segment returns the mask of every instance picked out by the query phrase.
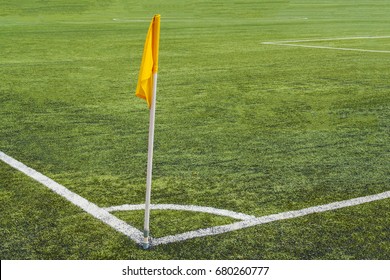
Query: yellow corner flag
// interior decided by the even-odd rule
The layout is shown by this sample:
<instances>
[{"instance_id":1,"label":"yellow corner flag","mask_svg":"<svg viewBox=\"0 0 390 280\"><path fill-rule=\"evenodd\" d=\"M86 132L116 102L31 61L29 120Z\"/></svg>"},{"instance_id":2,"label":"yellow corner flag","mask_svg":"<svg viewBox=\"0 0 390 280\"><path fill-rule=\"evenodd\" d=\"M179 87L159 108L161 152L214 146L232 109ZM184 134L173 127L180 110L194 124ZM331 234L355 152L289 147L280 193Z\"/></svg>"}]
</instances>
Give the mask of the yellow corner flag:
<instances>
[{"instance_id":1,"label":"yellow corner flag","mask_svg":"<svg viewBox=\"0 0 390 280\"><path fill-rule=\"evenodd\" d=\"M152 20L150 24L145 43L138 81L136 92L136 96L137 96L146 100L149 108L151 107L153 94L153 74L158 72L158 56L159 48L160 26L160 15L155 15Z\"/></svg>"}]
</instances>

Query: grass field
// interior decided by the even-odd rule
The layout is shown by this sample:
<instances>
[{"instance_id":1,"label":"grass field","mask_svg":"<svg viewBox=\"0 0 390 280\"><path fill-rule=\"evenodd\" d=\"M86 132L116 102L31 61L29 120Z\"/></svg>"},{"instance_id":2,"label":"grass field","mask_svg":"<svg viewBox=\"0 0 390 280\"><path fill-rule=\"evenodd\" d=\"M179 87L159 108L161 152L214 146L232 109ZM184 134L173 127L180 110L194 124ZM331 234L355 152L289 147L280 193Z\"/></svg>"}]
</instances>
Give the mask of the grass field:
<instances>
[{"instance_id":1,"label":"grass field","mask_svg":"<svg viewBox=\"0 0 390 280\"><path fill-rule=\"evenodd\" d=\"M221 0L182 1L68 0L2 0L0 4L0 150L42 173L101 207L144 203L148 128L148 110L145 102L134 95L145 37L152 15L161 13L160 63L157 101L152 203L206 206L234 211L258 217L390 191L390 53L377 51L390 51L390 2L383 0L366 1L306 0L277 1ZM390 259L390 204L388 199L333 211L251 227L228 233L157 246L148 251L141 250L137 244L28 177L0 161L0 259ZM232 219L209 214L155 210L151 217L151 233L156 237L230 223ZM143 211L113 213L142 230ZM262 43L312 39L299 45L330 47L326 49L266 44Z\"/></svg>"}]
</instances>

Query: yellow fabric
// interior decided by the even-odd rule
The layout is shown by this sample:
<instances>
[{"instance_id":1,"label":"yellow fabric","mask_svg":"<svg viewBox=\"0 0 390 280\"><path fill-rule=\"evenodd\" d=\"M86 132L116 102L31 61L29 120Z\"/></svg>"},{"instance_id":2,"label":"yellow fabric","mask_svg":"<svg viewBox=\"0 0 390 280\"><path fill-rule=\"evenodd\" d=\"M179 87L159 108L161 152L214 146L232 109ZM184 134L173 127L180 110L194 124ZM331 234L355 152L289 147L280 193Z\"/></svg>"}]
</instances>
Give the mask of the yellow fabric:
<instances>
[{"instance_id":1,"label":"yellow fabric","mask_svg":"<svg viewBox=\"0 0 390 280\"><path fill-rule=\"evenodd\" d=\"M146 100L149 108L150 108L152 103L153 87L153 73L157 73L158 69L158 56L159 48L160 26L160 15L155 15L152 20L150 24L145 43L138 81L136 92L136 96L137 96Z\"/></svg>"}]
</instances>

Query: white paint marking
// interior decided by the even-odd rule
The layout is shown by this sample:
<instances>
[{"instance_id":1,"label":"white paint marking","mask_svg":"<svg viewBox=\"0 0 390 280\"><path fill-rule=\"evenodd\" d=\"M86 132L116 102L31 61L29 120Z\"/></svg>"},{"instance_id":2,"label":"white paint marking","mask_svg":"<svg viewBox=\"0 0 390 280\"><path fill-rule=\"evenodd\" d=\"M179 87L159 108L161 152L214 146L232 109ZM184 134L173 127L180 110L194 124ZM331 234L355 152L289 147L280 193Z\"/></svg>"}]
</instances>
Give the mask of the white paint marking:
<instances>
[{"instance_id":1,"label":"white paint marking","mask_svg":"<svg viewBox=\"0 0 390 280\"><path fill-rule=\"evenodd\" d=\"M390 198L390 191L379 194L351 199L318 206L311 207L299 210L280 213L238 222L227 225L219 226L187 232L185 233L154 239L153 245L168 244L174 242L182 241L193 238L220 234L241 229L272 222L282 220L295 218L304 216L315 213L319 213L362 204L385 199Z\"/></svg>"},{"instance_id":2,"label":"white paint marking","mask_svg":"<svg viewBox=\"0 0 390 280\"><path fill-rule=\"evenodd\" d=\"M129 19L121 18L123 19L117 18L113 18L112 21L120 22L124 23L139 22L150 22L150 19L148 18L142 19L144 18L134 19ZM195 19L191 18L180 18L168 17L164 17L164 22L181 22L192 21Z\"/></svg>"},{"instance_id":3,"label":"white paint marking","mask_svg":"<svg viewBox=\"0 0 390 280\"><path fill-rule=\"evenodd\" d=\"M275 43L271 45L275 45L281 46L298 47L308 48L325 49L337 50L350 51L366 52L375 53L390 53L390 51L384 50L375 50L363 49L347 48L343 48L331 47L323 46L305 45L295 44L279 43Z\"/></svg>"},{"instance_id":4,"label":"white paint marking","mask_svg":"<svg viewBox=\"0 0 390 280\"><path fill-rule=\"evenodd\" d=\"M138 243L142 242L142 232L114 216L105 210L101 208L82 197L72 192L63 186L42 174L18 161L11 157L0 151L0 159L4 162L35 180L44 185L53 191L66 199L75 205L79 207L96 218L129 237L133 240Z\"/></svg>"},{"instance_id":5,"label":"white paint marking","mask_svg":"<svg viewBox=\"0 0 390 280\"><path fill-rule=\"evenodd\" d=\"M308 39L292 40L288 40L272 42L264 42L261 44L269 44L288 43L292 43L311 42L332 41L350 40L369 39L383 39L390 38L390 36L362 36L358 37L346 37L330 38L326 38Z\"/></svg>"},{"instance_id":6,"label":"white paint marking","mask_svg":"<svg viewBox=\"0 0 390 280\"><path fill-rule=\"evenodd\" d=\"M114 18L111 20L121 22L147 22L151 20L146 19L120 19Z\"/></svg>"},{"instance_id":7,"label":"white paint marking","mask_svg":"<svg viewBox=\"0 0 390 280\"><path fill-rule=\"evenodd\" d=\"M210 207L206 207L193 205L187 205L165 204L152 204L151 207L152 210L170 210L187 211L200 212L212 214L222 216L230 217L234 219L243 220L251 220L257 217L249 215L232 211ZM140 204L134 205L124 204L126 205L114 206L103 209L109 212L120 211L145 210L145 204Z\"/></svg>"},{"instance_id":8,"label":"white paint marking","mask_svg":"<svg viewBox=\"0 0 390 280\"><path fill-rule=\"evenodd\" d=\"M370 39L381 39L390 38L390 36L372 36L370 37L355 37L333 38L312 39L292 40L283 41L269 42L264 42L261 44L272 45L284 46L295 47L311 48L320 49L329 49L333 50L352 51L366 52L375 53L390 53L390 51L388 50L372 50L368 49L348 48L343 48L324 46L307 45L301 44L295 44L298 43L316 42L329 41L338 41L347 40Z\"/></svg>"},{"instance_id":9,"label":"white paint marking","mask_svg":"<svg viewBox=\"0 0 390 280\"><path fill-rule=\"evenodd\" d=\"M316 206L294 211L290 211L256 218L256 217L236 212L208 207L166 204L154 205L151 208L163 210L168 209L173 210L196 211L219 215L226 216L242 220L231 224L207 228L159 238L153 240L153 246L187 240L193 238L220 234L276 221L290 219L305 216L311 214L325 212L358 205L371 202L390 198L390 191L378 194L362 197ZM119 211L140 210L144 209L145 204L113 206L106 208L101 208L40 173L0 151L0 159L9 165L44 185L93 216L134 240L136 243L141 244L143 240L143 236L142 232L109 213L113 211Z\"/></svg>"}]
</instances>

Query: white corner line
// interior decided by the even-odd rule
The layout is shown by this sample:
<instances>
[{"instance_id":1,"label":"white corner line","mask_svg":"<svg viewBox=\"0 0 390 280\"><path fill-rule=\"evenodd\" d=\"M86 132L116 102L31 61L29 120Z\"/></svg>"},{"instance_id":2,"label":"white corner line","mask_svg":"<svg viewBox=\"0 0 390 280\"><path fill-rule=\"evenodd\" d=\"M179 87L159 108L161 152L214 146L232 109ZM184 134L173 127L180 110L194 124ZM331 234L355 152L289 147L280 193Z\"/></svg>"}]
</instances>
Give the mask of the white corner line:
<instances>
[{"instance_id":1,"label":"white corner line","mask_svg":"<svg viewBox=\"0 0 390 280\"><path fill-rule=\"evenodd\" d=\"M53 180L33 169L27 166L13 158L0 151L0 159L7 164L23 173L38 182L42 184L50 189L54 192L63 197L75 205L79 207L91 215L96 218L132 239L134 242L141 243L143 239L143 235L141 231L133 227L111 214L107 211L101 208L75 193L69 190L63 186Z\"/></svg>"},{"instance_id":2,"label":"white corner line","mask_svg":"<svg viewBox=\"0 0 390 280\"><path fill-rule=\"evenodd\" d=\"M390 198L390 191L389 191L378 194L362 197L316 206L294 211L285 212L242 221L226 225L218 226L187 232L180 234L162 237L153 240L153 245L169 244L169 243L182 241L198 237L208 236L220 234L229 232L241 229L259 225L277 221L295 218L305 216L310 214L319 213L349 207L380 200Z\"/></svg>"},{"instance_id":3,"label":"white corner line","mask_svg":"<svg viewBox=\"0 0 390 280\"><path fill-rule=\"evenodd\" d=\"M188 205L166 204L151 204L151 210L172 210L185 211L200 212L212 214L222 216L224 216L239 220L251 220L257 217L245 214L228 210L214 208L212 207L208 207L192 205ZM115 206L104 208L107 212L123 211L144 210L145 208L145 204L140 204L134 205L124 204L126 205Z\"/></svg>"},{"instance_id":4,"label":"white corner line","mask_svg":"<svg viewBox=\"0 0 390 280\"><path fill-rule=\"evenodd\" d=\"M152 206L153 209L170 210L198 211L213 214L230 217L241 220L230 224L191 231L179 234L153 239L153 246L182 241L198 237L208 236L220 234L255 226L272 222L300 217L312 214L325 212L390 198L390 190L382 193L316 206L293 211L284 212L260 217L256 217L236 212L208 207L166 204L157 204ZM143 236L142 232L109 213L115 211L119 211L140 210L144 209L144 204L115 206L104 208L99 207L73 192L51 179L0 151L0 159L7 164L47 187L96 218L118 231L127 236L140 245L143 240Z\"/></svg>"}]
</instances>

